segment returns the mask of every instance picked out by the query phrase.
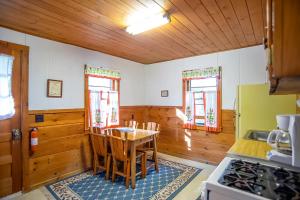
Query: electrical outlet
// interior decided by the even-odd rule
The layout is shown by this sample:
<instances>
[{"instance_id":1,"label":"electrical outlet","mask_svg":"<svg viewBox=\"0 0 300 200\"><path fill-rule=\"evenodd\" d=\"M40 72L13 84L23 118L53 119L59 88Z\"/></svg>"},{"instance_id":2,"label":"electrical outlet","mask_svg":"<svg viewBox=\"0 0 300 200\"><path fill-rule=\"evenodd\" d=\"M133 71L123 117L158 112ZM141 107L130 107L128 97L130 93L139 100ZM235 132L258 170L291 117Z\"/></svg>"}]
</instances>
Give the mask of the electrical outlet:
<instances>
[{"instance_id":1,"label":"electrical outlet","mask_svg":"<svg viewBox=\"0 0 300 200\"><path fill-rule=\"evenodd\" d=\"M44 115L42 114L39 114L35 115L35 122L44 122Z\"/></svg>"}]
</instances>

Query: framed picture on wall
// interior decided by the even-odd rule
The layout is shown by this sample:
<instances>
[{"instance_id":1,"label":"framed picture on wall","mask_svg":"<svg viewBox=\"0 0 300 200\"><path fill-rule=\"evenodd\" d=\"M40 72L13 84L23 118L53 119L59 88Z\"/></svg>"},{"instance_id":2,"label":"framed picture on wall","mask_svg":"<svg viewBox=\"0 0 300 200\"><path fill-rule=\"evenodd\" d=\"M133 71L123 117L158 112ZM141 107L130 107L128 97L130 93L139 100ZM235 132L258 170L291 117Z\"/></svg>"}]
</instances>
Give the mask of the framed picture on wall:
<instances>
[{"instance_id":1,"label":"framed picture on wall","mask_svg":"<svg viewBox=\"0 0 300 200\"><path fill-rule=\"evenodd\" d=\"M54 98L62 98L62 92L63 82L62 80L58 80L48 79L47 82L47 97Z\"/></svg>"},{"instance_id":2,"label":"framed picture on wall","mask_svg":"<svg viewBox=\"0 0 300 200\"><path fill-rule=\"evenodd\" d=\"M161 90L161 97L168 97L168 90Z\"/></svg>"}]
</instances>

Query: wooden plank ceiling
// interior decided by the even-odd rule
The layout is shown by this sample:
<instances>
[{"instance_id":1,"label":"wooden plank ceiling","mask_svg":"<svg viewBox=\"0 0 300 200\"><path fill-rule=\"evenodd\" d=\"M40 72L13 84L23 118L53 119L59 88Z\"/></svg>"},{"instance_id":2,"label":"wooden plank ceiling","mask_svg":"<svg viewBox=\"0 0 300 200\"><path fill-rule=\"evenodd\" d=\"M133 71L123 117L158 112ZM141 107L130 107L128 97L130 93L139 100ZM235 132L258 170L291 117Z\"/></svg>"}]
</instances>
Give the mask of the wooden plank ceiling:
<instances>
[{"instance_id":1,"label":"wooden plank ceiling","mask_svg":"<svg viewBox=\"0 0 300 200\"><path fill-rule=\"evenodd\" d=\"M62 0L0 0L0 26L5 27L26 33L94 50L146 64L215 52L261 44L264 36L265 16L265 0ZM134 36L129 34L124 30L127 25L126 21L130 15L146 9L166 10L171 16L171 23L161 27Z\"/></svg>"}]
</instances>

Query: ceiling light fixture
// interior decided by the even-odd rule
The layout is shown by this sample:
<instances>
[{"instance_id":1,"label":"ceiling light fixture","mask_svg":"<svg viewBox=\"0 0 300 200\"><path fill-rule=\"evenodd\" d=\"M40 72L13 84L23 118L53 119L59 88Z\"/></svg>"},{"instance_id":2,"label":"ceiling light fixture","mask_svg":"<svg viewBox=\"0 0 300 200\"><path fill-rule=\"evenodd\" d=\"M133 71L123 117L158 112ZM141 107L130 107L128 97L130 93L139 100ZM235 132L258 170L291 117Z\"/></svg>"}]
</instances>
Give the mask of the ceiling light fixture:
<instances>
[{"instance_id":1,"label":"ceiling light fixture","mask_svg":"<svg viewBox=\"0 0 300 200\"><path fill-rule=\"evenodd\" d=\"M162 14L148 16L139 20L136 21L131 24L130 23L126 29L127 32L133 35L135 35L149 30L166 24L171 22L169 15L165 13L166 14L160 13Z\"/></svg>"}]
</instances>

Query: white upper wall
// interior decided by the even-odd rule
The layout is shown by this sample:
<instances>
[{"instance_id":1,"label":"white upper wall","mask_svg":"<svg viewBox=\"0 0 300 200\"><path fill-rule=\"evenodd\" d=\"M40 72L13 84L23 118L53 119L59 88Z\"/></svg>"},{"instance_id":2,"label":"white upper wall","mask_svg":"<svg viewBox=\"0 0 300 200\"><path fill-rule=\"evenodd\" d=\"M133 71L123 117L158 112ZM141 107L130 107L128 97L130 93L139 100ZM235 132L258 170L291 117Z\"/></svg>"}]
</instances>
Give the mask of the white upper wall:
<instances>
[{"instance_id":1,"label":"white upper wall","mask_svg":"<svg viewBox=\"0 0 300 200\"><path fill-rule=\"evenodd\" d=\"M236 86L239 84L266 83L266 70L265 72L266 60L263 46L255 46L246 48L222 52L198 56L158 63L145 66L145 93L146 105L177 106L182 106L182 71L192 69L203 68L213 66L222 66L222 109L233 109L234 105L234 101L236 94ZM161 97L161 90L169 90L169 97Z\"/></svg>"},{"instance_id":2,"label":"white upper wall","mask_svg":"<svg viewBox=\"0 0 300 200\"><path fill-rule=\"evenodd\" d=\"M144 69L142 64L120 58L70 45L49 40L6 29L0 27L0 39L5 41L30 46L29 55L29 109L32 110L57 109L78 108L84 108L84 65L86 64L94 66L114 69L121 71L121 93L120 102L122 106L131 105L144 105ZM54 79L63 80L63 98L46 98L46 89L47 79Z\"/></svg>"},{"instance_id":3,"label":"white upper wall","mask_svg":"<svg viewBox=\"0 0 300 200\"><path fill-rule=\"evenodd\" d=\"M258 46L192 57L153 64L149 65L145 65L120 58L70 45L49 40L14 31L0 27L0 40L29 46L29 109L32 110L55 109L80 108L84 107L84 64L118 70L121 72L121 106L142 105L182 106L182 79L181 74L183 70L214 66L222 66L222 109L233 109L236 92L236 86L239 84L262 83L266 82L266 74L265 69L266 63L265 54L262 46ZM46 83L47 79L54 79L63 80L63 98L46 98ZM161 90L169 90L169 97L160 97Z\"/></svg>"}]
</instances>

